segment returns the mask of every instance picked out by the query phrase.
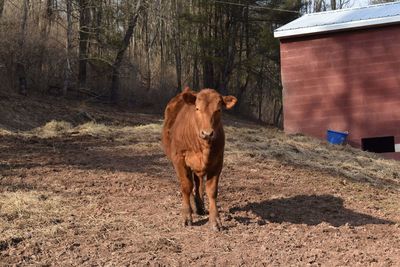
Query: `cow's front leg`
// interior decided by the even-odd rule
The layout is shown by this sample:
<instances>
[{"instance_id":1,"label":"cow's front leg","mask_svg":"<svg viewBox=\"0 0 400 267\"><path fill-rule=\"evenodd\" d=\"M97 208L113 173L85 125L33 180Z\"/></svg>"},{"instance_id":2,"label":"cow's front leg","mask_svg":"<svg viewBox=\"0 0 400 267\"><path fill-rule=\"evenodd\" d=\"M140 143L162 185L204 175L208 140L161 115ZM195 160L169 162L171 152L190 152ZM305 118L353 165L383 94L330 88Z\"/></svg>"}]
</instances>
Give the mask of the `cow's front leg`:
<instances>
[{"instance_id":1,"label":"cow's front leg","mask_svg":"<svg viewBox=\"0 0 400 267\"><path fill-rule=\"evenodd\" d=\"M194 196L195 212L199 215L203 215L205 214L204 203L204 180L202 175L197 175L193 173L194 183L195 184L194 191Z\"/></svg>"},{"instance_id":2,"label":"cow's front leg","mask_svg":"<svg viewBox=\"0 0 400 267\"><path fill-rule=\"evenodd\" d=\"M183 224L185 226L191 226L193 221L192 216L192 210L190 204L190 196L193 189L193 182L187 177L181 180L182 204L182 208Z\"/></svg>"},{"instance_id":3,"label":"cow's front leg","mask_svg":"<svg viewBox=\"0 0 400 267\"><path fill-rule=\"evenodd\" d=\"M206 187L206 191L209 203L209 223L213 230L217 231L221 230L222 225L221 224L217 207L217 200L218 188L219 174L217 175L213 175L207 176Z\"/></svg>"},{"instance_id":4,"label":"cow's front leg","mask_svg":"<svg viewBox=\"0 0 400 267\"><path fill-rule=\"evenodd\" d=\"M190 196L193 189L193 183L191 175L191 171L183 164L179 164L174 164L180 183L182 196L182 207L183 225L186 226L191 226L193 221L192 218L192 210L190 204Z\"/></svg>"}]
</instances>

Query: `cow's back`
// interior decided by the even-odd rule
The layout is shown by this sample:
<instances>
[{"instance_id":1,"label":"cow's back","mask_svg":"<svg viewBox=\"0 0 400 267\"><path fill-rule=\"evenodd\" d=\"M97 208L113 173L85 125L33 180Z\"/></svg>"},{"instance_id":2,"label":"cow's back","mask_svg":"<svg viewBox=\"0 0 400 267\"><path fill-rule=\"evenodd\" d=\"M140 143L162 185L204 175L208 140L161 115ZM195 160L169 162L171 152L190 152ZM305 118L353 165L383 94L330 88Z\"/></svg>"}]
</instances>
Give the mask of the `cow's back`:
<instances>
[{"instance_id":1,"label":"cow's back","mask_svg":"<svg viewBox=\"0 0 400 267\"><path fill-rule=\"evenodd\" d=\"M164 114L164 123L162 133L162 143L164 151L168 158L171 158L171 148L172 134L171 130L173 127L176 121L176 119L179 113L182 109L185 104L184 100L182 96L183 93L188 91L188 89L185 89L184 92L180 93L170 100L166 107Z\"/></svg>"}]
</instances>

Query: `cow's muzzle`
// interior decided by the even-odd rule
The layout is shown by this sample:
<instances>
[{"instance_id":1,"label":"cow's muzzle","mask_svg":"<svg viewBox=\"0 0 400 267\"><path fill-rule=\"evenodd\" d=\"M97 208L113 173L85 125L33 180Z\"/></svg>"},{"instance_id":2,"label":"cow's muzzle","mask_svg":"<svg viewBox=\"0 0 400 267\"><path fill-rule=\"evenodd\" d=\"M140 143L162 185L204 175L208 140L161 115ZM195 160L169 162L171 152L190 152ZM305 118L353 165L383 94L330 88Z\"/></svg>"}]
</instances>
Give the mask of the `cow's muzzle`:
<instances>
[{"instance_id":1,"label":"cow's muzzle","mask_svg":"<svg viewBox=\"0 0 400 267\"><path fill-rule=\"evenodd\" d=\"M202 130L200 133L200 137L203 139L208 140L212 140L214 136L214 131L212 130Z\"/></svg>"}]
</instances>

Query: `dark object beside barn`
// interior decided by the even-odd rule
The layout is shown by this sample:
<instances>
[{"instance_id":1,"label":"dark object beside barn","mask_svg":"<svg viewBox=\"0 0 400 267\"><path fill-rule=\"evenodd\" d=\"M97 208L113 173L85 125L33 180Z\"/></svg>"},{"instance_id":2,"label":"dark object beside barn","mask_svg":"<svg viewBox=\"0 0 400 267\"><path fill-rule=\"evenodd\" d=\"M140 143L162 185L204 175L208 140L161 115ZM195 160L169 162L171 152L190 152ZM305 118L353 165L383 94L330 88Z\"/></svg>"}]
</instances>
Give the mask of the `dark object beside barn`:
<instances>
[{"instance_id":1,"label":"dark object beside barn","mask_svg":"<svg viewBox=\"0 0 400 267\"><path fill-rule=\"evenodd\" d=\"M384 136L386 137L382 137L364 138L362 140L362 150L372 152L380 153L391 152L395 152L395 141L394 136Z\"/></svg>"}]
</instances>

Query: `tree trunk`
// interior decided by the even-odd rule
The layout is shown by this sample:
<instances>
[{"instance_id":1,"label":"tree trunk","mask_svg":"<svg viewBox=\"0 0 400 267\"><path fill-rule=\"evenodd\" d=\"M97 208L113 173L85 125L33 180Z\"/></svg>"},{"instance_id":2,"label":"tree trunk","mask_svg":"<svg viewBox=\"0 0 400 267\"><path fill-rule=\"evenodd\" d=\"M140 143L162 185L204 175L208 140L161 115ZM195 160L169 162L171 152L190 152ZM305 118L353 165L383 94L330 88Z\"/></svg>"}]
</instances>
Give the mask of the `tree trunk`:
<instances>
[{"instance_id":1,"label":"tree trunk","mask_svg":"<svg viewBox=\"0 0 400 267\"><path fill-rule=\"evenodd\" d=\"M193 64L193 84L192 86L194 90L198 90L199 88L199 76L198 61L197 48L197 44L196 47L196 53L194 57Z\"/></svg>"},{"instance_id":2,"label":"tree trunk","mask_svg":"<svg viewBox=\"0 0 400 267\"><path fill-rule=\"evenodd\" d=\"M242 60L243 39L244 33L244 26L243 23L240 27L239 41L239 45L238 52L239 50L238 57L238 63L236 79L236 92L239 92L239 90L241 86Z\"/></svg>"},{"instance_id":3,"label":"tree trunk","mask_svg":"<svg viewBox=\"0 0 400 267\"><path fill-rule=\"evenodd\" d=\"M1 18L3 13L5 0L0 0L0 18Z\"/></svg>"},{"instance_id":4,"label":"tree trunk","mask_svg":"<svg viewBox=\"0 0 400 267\"><path fill-rule=\"evenodd\" d=\"M79 0L80 15L79 20L80 25L79 34L79 73L78 71L79 88L86 88L87 72L88 47L89 33L90 13L89 4L89 0Z\"/></svg>"},{"instance_id":5,"label":"tree trunk","mask_svg":"<svg viewBox=\"0 0 400 267\"><path fill-rule=\"evenodd\" d=\"M239 113L243 102L243 96L247 88L248 84L250 80L250 75L251 74L247 73L245 83L242 85L240 87L237 94L237 103L234 110L237 113Z\"/></svg>"},{"instance_id":6,"label":"tree trunk","mask_svg":"<svg viewBox=\"0 0 400 267\"><path fill-rule=\"evenodd\" d=\"M257 84L258 94L258 121L261 122L262 122L262 115L263 93L262 83L260 80Z\"/></svg>"},{"instance_id":7,"label":"tree trunk","mask_svg":"<svg viewBox=\"0 0 400 267\"><path fill-rule=\"evenodd\" d=\"M325 11L325 0L315 0L314 5L314 12L318 12Z\"/></svg>"},{"instance_id":8,"label":"tree trunk","mask_svg":"<svg viewBox=\"0 0 400 267\"><path fill-rule=\"evenodd\" d=\"M24 0L23 3L23 13L21 25L21 31L19 41L19 54L18 59L16 65L16 72L18 80L18 89L19 93L23 95L27 95L27 89L28 91L27 84L26 73L24 55L23 56L24 50L24 45L26 36L26 32L28 16L29 4L29 0Z\"/></svg>"},{"instance_id":9,"label":"tree trunk","mask_svg":"<svg viewBox=\"0 0 400 267\"><path fill-rule=\"evenodd\" d=\"M141 0L138 0L135 11L131 15L128 26L123 40L120 48L114 61L113 65L112 78L112 82L110 92L110 99L112 103L116 103L118 99L119 83L119 73L120 67L122 63L123 57L126 50L129 45L130 40L133 34L135 26L136 26L138 17L140 13L143 8L142 5Z\"/></svg>"},{"instance_id":10,"label":"tree trunk","mask_svg":"<svg viewBox=\"0 0 400 267\"><path fill-rule=\"evenodd\" d=\"M162 92L165 88L165 83L164 79L165 73L165 69L166 65L164 61L165 61L164 56L165 58L164 51L164 41L165 35L164 26L164 22L162 18L162 9L160 9L159 15L158 13L159 18L160 36L160 81L159 81ZM160 6L162 6L164 1L160 0L159 3Z\"/></svg>"},{"instance_id":11,"label":"tree trunk","mask_svg":"<svg viewBox=\"0 0 400 267\"><path fill-rule=\"evenodd\" d=\"M283 108L282 104L279 100L275 100L274 107L274 113L273 122L275 127L283 128L282 127L281 123L281 118L283 110Z\"/></svg>"},{"instance_id":12,"label":"tree trunk","mask_svg":"<svg viewBox=\"0 0 400 267\"><path fill-rule=\"evenodd\" d=\"M180 8L178 5L178 0L176 0L175 3L175 13L177 22L176 27L174 31L174 38L175 54L174 52L175 58L175 63L177 80L177 84L176 93L180 93L182 89L182 71L181 50L181 35L180 14L179 12Z\"/></svg>"},{"instance_id":13,"label":"tree trunk","mask_svg":"<svg viewBox=\"0 0 400 267\"><path fill-rule=\"evenodd\" d=\"M212 50L213 49L202 44L202 48L203 68L203 86L206 88L213 88L215 83L214 82L214 69L213 64L210 58L213 57ZM208 40L211 41L212 39L212 16L209 16L208 27L206 27L207 32L204 34L208 34ZM201 38L204 39L203 32L202 28L200 28L201 32ZM206 12L211 12L208 10L206 10Z\"/></svg>"},{"instance_id":14,"label":"tree trunk","mask_svg":"<svg viewBox=\"0 0 400 267\"><path fill-rule=\"evenodd\" d=\"M221 72L215 59L220 59L221 55L220 53L221 48L218 46L214 46L214 47L210 56L212 56L214 60L212 61L213 77L213 84L209 87L212 88L218 89L220 85L220 80ZM211 38L209 39L213 42L219 42L222 40L218 40L218 33L219 35L218 27L220 22L221 24L222 20L222 14L217 12L220 10L219 6L216 2L213 6L214 6L214 15L213 13L214 20L212 24L210 25L213 25L212 30L212 40Z\"/></svg>"},{"instance_id":15,"label":"tree trunk","mask_svg":"<svg viewBox=\"0 0 400 267\"><path fill-rule=\"evenodd\" d=\"M102 54L102 39L100 35L101 31L101 28L103 24L103 0L100 0L98 6L97 5L96 20L96 35L97 45L98 55L101 56ZM68 1L70 0L66 0Z\"/></svg>"},{"instance_id":16,"label":"tree trunk","mask_svg":"<svg viewBox=\"0 0 400 267\"><path fill-rule=\"evenodd\" d=\"M336 10L336 0L331 0L331 8L332 10Z\"/></svg>"},{"instance_id":17,"label":"tree trunk","mask_svg":"<svg viewBox=\"0 0 400 267\"><path fill-rule=\"evenodd\" d=\"M66 96L71 84L71 76L72 72L71 67L71 63L72 41L72 0L66 0L67 10L67 30L66 51L66 60L65 73L65 77L63 89L63 95Z\"/></svg>"},{"instance_id":18,"label":"tree trunk","mask_svg":"<svg viewBox=\"0 0 400 267\"><path fill-rule=\"evenodd\" d=\"M47 20L45 23L44 27L42 28L43 34L43 35L48 36L51 28L51 25L53 21L54 12L53 8L54 4L53 1L55 0L47 0L46 7L46 16L45 16Z\"/></svg>"},{"instance_id":19,"label":"tree trunk","mask_svg":"<svg viewBox=\"0 0 400 267\"><path fill-rule=\"evenodd\" d=\"M146 78L145 76L146 82L146 90L147 92L150 90L151 86L151 70L150 66L151 58L150 60L151 45L150 36L148 26L149 21L148 20L148 14L146 14L145 17L145 23L144 21L145 27L145 43L146 61Z\"/></svg>"},{"instance_id":20,"label":"tree trunk","mask_svg":"<svg viewBox=\"0 0 400 267\"><path fill-rule=\"evenodd\" d=\"M244 30L244 35L241 39L240 48L240 52L241 54L243 44L242 43L242 38L244 39L246 61L249 62L251 53L250 43L249 22L249 7L247 6L244 11L244 23L243 28L244 26ZM250 73L251 71L247 63L246 66L246 74L245 83L239 87L239 90L237 96L238 102L235 106L235 112L239 113L243 102L243 96L245 92L250 81Z\"/></svg>"},{"instance_id":21,"label":"tree trunk","mask_svg":"<svg viewBox=\"0 0 400 267\"><path fill-rule=\"evenodd\" d=\"M236 42L238 29L238 25L234 20L231 25L226 29L228 33L228 37L227 38L228 40L225 53L226 53L225 62L223 69L221 73L221 78L220 93L224 95L228 94L227 89L227 88L230 78L232 72L234 67L234 63L236 55L236 46L235 48Z\"/></svg>"}]
</instances>

